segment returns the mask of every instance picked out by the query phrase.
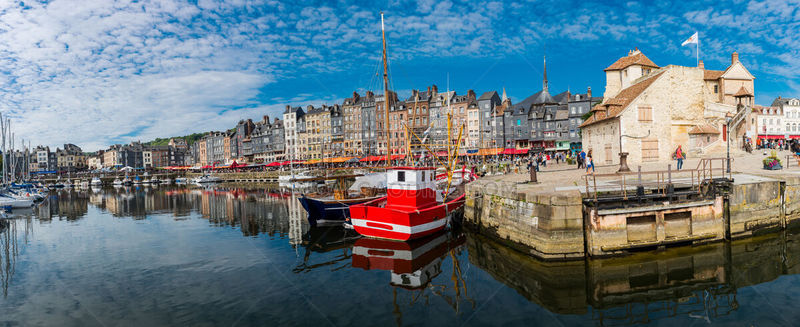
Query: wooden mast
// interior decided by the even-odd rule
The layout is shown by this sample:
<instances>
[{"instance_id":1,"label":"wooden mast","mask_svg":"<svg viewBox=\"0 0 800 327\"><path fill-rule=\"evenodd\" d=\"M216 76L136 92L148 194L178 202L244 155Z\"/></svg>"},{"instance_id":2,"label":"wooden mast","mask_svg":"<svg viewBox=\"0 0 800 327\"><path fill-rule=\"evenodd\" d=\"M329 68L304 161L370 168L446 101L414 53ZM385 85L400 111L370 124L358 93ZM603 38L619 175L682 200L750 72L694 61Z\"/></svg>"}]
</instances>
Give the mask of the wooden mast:
<instances>
[{"instance_id":1,"label":"wooden mast","mask_svg":"<svg viewBox=\"0 0 800 327\"><path fill-rule=\"evenodd\" d=\"M383 76L384 82L384 104L386 140L387 157L386 160L387 166L391 166L391 146L390 139L389 116L389 104L388 81L388 65L387 58L386 43L384 23L383 13L381 11L381 24L382 36L383 58L383 62L384 72Z\"/></svg>"}]
</instances>

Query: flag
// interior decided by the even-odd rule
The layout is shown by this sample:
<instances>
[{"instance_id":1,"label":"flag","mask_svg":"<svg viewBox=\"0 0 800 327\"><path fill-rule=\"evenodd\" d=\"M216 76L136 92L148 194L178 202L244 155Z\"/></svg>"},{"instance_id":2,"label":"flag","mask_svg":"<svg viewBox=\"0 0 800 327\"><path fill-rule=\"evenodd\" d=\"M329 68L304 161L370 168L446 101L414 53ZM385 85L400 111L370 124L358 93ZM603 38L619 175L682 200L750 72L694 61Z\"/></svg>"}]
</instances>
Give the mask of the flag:
<instances>
[{"instance_id":1,"label":"flag","mask_svg":"<svg viewBox=\"0 0 800 327\"><path fill-rule=\"evenodd\" d=\"M685 46L689 44L699 44L699 41L698 34L696 31L692 36L682 43L681 46Z\"/></svg>"}]
</instances>

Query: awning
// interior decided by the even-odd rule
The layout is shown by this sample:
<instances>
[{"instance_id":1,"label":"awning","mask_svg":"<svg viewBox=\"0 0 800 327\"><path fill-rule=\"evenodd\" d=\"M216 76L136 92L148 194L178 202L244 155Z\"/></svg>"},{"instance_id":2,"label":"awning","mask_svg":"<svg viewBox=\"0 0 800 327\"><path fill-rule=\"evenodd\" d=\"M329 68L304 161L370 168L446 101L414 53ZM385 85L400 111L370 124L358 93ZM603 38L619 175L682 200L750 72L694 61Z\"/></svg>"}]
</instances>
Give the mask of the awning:
<instances>
[{"instance_id":1,"label":"awning","mask_svg":"<svg viewBox=\"0 0 800 327\"><path fill-rule=\"evenodd\" d=\"M280 166L283 164L280 162L272 162L266 165L268 167L273 167Z\"/></svg>"},{"instance_id":2,"label":"awning","mask_svg":"<svg viewBox=\"0 0 800 327\"><path fill-rule=\"evenodd\" d=\"M507 148L502 151L502 154L509 154L513 155L518 154L527 154L529 150L530 149L521 149Z\"/></svg>"},{"instance_id":3,"label":"awning","mask_svg":"<svg viewBox=\"0 0 800 327\"><path fill-rule=\"evenodd\" d=\"M479 149L470 149L466 150L466 153L469 154L473 154L477 155L479 151Z\"/></svg>"},{"instance_id":4,"label":"awning","mask_svg":"<svg viewBox=\"0 0 800 327\"><path fill-rule=\"evenodd\" d=\"M315 164L321 162L321 160L319 159L311 159L307 161L304 163L308 165L312 164Z\"/></svg>"}]
</instances>

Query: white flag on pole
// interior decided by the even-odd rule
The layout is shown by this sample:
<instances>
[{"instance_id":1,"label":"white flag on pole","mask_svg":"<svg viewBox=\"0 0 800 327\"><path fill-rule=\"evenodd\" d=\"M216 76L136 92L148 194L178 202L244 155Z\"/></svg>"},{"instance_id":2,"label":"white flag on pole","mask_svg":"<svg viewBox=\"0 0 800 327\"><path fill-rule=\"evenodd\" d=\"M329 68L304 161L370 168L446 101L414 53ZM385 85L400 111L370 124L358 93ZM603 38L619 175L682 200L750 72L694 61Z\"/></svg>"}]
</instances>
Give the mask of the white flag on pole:
<instances>
[{"instance_id":1,"label":"white flag on pole","mask_svg":"<svg viewBox=\"0 0 800 327\"><path fill-rule=\"evenodd\" d=\"M698 33L699 32L695 32L691 37L684 41L681 45L684 46L691 44L699 44Z\"/></svg>"}]
</instances>

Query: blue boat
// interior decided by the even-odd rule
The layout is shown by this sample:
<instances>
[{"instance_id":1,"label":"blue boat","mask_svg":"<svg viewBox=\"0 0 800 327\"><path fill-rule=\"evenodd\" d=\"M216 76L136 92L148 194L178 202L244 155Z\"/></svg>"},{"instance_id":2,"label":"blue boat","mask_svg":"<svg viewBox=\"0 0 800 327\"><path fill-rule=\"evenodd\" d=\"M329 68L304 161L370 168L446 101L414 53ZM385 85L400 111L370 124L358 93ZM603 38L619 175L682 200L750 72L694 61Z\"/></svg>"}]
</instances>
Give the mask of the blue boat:
<instances>
[{"instance_id":1,"label":"blue boat","mask_svg":"<svg viewBox=\"0 0 800 327\"><path fill-rule=\"evenodd\" d=\"M308 214L308 223L312 226L342 223L350 216L349 205L359 204L382 197L383 195L365 197L361 197L345 199L336 199L332 196L318 197L312 197L305 195L300 196L299 201Z\"/></svg>"}]
</instances>

